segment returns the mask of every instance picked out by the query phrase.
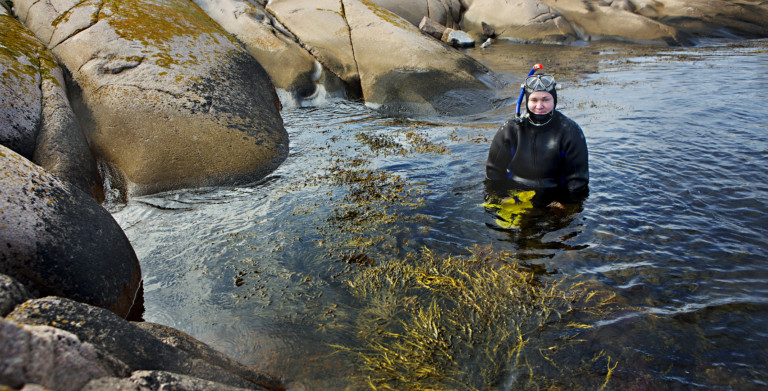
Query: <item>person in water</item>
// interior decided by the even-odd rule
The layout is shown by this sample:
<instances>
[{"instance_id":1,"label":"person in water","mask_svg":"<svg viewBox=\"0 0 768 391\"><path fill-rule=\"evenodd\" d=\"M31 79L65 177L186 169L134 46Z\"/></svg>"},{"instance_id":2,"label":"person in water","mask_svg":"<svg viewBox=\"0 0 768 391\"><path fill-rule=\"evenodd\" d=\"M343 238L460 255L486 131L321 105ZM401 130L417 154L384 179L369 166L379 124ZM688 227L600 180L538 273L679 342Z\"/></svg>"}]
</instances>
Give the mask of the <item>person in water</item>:
<instances>
[{"instance_id":1,"label":"person in water","mask_svg":"<svg viewBox=\"0 0 768 391\"><path fill-rule=\"evenodd\" d=\"M486 177L493 189L535 190L535 202L557 207L563 207L559 202L579 202L588 194L588 184L589 180L587 144L582 130L575 122L556 110L557 102L556 81L552 75L541 74L529 76L524 83L524 103L525 113L504 123L497 132L491 144L486 167Z\"/></svg>"}]
</instances>

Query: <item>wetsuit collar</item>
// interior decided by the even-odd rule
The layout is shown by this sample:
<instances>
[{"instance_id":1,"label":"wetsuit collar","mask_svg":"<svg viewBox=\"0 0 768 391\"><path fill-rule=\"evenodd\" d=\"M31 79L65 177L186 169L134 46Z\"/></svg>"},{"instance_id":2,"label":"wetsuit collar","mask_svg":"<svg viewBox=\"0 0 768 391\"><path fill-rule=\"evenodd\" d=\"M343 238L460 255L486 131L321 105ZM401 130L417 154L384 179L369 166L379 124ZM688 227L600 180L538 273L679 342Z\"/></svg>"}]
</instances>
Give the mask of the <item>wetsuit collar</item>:
<instances>
[{"instance_id":1,"label":"wetsuit collar","mask_svg":"<svg viewBox=\"0 0 768 391\"><path fill-rule=\"evenodd\" d=\"M528 113L528 120L532 125L537 126L542 126L546 125L553 119L555 110L553 109L552 111L546 114L540 114Z\"/></svg>"}]
</instances>

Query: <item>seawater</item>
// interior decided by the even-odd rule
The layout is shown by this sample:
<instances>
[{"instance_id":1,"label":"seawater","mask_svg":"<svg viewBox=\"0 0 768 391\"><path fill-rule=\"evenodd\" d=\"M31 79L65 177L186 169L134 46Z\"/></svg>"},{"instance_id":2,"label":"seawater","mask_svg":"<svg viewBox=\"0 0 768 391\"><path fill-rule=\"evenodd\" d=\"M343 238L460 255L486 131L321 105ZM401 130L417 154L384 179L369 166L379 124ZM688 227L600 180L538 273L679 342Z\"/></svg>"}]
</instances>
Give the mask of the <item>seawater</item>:
<instances>
[{"instance_id":1,"label":"seawater","mask_svg":"<svg viewBox=\"0 0 768 391\"><path fill-rule=\"evenodd\" d=\"M697 47L668 49L606 44L579 46L526 46L502 42L469 52L508 82L495 107L480 115L456 118L411 118L382 115L357 102L332 100L321 106L285 108L282 113L292 143L285 163L261 182L246 186L188 190L134 198L126 205L112 205L113 214L130 238L143 267L146 320L178 328L247 364L283 377L292 389L357 389L358 363L338 352L337 346L355 346L360 337L363 303L349 296L348 275L428 249L439 255L466 256L473 246L508 252L540 278L582 281L612 295L620 309L585 318L576 335L555 320L525 338L543 354L577 338L556 364L531 358L528 370L556 377L555 384L610 389L761 389L768 386L768 197L768 41L704 41ZM485 207L484 166L490 141L499 125L513 114L520 80L534 62L541 62L559 81L559 109L582 126L590 150L590 196L561 215L538 209L523 217L521 225L503 230ZM511 360L494 389L519 389L522 363Z\"/></svg>"}]
</instances>

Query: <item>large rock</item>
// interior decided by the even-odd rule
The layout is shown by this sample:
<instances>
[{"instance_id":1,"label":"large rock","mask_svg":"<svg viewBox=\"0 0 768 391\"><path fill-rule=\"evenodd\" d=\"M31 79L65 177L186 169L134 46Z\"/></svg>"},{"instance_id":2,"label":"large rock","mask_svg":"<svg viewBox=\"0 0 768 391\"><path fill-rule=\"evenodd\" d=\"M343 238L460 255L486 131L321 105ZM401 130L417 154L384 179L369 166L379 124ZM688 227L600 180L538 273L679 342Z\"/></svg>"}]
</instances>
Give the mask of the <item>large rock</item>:
<instances>
[{"instance_id":1,"label":"large rock","mask_svg":"<svg viewBox=\"0 0 768 391\"><path fill-rule=\"evenodd\" d=\"M627 10L627 7L615 6L608 2L573 0L519 0L513 4L506 0L473 0L468 6L462 21L462 27L474 35L481 36L483 21L492 27L499 37L524 42L569 43L578 40L617 40L648 44L678 44L686 42L676 29Z\"/></svg>"},{"instance_id":2,"label":"large rock","mask_svg":"<svg viewBox=\"0 0 768 391\"><path fill-rule=\"evenodd\" d=\"M82 342L73 334L53 327L21 325L0 318L0 383L15 388L19 388L26 384L36 384L52 390L73 391L79 390L92 380L108 376L128 376L128 371L124 364L102 354L91 344Z\"/></svg>"},{"instance_id":3,"label":"large rock","mask_svg":"<svg viewBox=\"0 0 768 391\"><path fill-rule=\"evenodd\" d=\"M0 189L0 272L35 287L41 295L56 295L70 298L106 308L121 316L128 315L140 285L141 274L138 260L126 236L110 214L87 194L42 169L4 146L0 146L0 179L3 185Z\"/></svg>"},{"instance_id":4,"label":"large rock","mask_svg":"<svg viewBox=\"0 0 768 391\"><path fill-rule=\"evenodd\" d=\"M282 103L290 105L300 105L306 100L317 98L323 95L343 92L343 87L337 77L326 69L305 49L300 45L292 34L280 26L262 5L244 0L194 0L211 18L242 42L248 51L265 69L277 89Z\"/></svg>"},{"instance_id":5,"label":"large rock","mask_svg":"<svg viewBox=\"0 0 768 391\"><path fill-rule=\"evenodd\" d=\"M483 36L483 22L492 28L499 37L524 42L566 43L578 40L578 35L569 22L556 11L541 1L535 0L520 0L513 2L506 0L473 0L468 3L461 22L462 28L477 37Z\"/></svg>"},{"instance_id":6,"label":"large rock","mask_svg":"<svg viewBox=\"0 0 768 391\"><path fill-rule=\"evenodd\" d=\"M6 146L93 195L99 201L103 199L102 185L95 161L67 98L63 74L49 50L20 23L1 8L0 13L0 42L5 49L0 51L0 77L2 81L0 88L0 143Z\"/></svg>"},{"instance_id":7,"label":"large rock","mask_svg":"<svg viewBox=\"0 0 768 391\"><path fill-rule=\"evenodd\" d=\"M75 111L84 120L87 138L97 158L104 162L113 177L108 179L126 194L145 194L177 188L239 183L257 180L280 164L286 158L288 141L279 113L279 102L268 76L257 62L234 38L215 23L195 4L182 0L16 0L15 7L18 17L48 46L59 60L71 73L77 89L73 91Z\"/></svg>"},{"instance_id":8,"label":"large rock","mask_svg":"<svg viewBox=\"0 0 768 391\"><path fill-rule=\"evenodd\" d=\"M351 40L360 77L364 99L368 105L384 111L397 113L452 114L461 115L490 109L494 77L489 70L470 57L443 44L421 33L416 26L408 23L396 15L366 0L343 0L346 19L351 31Z\"/></svg>"},{"instance_id":9,"label":"large rock","mask_svg":"<svg viewBox=\"0 0 768 391\"><path fill-rule=\"evenodd\" d=\"M422 1L404 0L372 0L370 1L400 16L408 21L412 24L418 26L423 18L427 17L447 27L457 29L461 17L462 5L460 0L426 0Z\"/></svg>"},{"instance_id":10,"label":"large rock","mask_svg":"<svg viewBox=\"0 0 768 391\"><path fill-rule=\"evenodd\" d=\"M676 45L688 43L687 38L681 35L677 29L648 18L623 9L619 7L612 7L611 4L600 2L585 2L581 0L542 0L561 15L566 18L582 40L588 41L609 39L643 44Z\"/></svg>"},{"instance_id":11,"label":"large rock","mask_svg":"<svg viewBox=\"0 0 768 391\"><path fill-rule=\"evenodd\" d=\"M258 386L246 388L234 387L189 376L181 375L174 373L159 371L137 371L127 378L106 377L94 380L85 385L80 391L102 391L106 390L115 391L150 391L163 390L186 391L232 391L255 390L266 390Z\"/></svg>"},{"instance_id":12,"label":"large rock","mask_svg":"<svg viewBox=\"0 0 768 391\"><path fill-rule=\"evenodd\" d=\"M359 88L359 73L350 39L349 27L345 19L342 0L271 0L267 6L267 10L284 26L296 36L299 40L321 64L340 78L343 82L347 84L352 96Z\"/></svg>"},{"instance_id":13,"label":"large rock","mask_svg":"<svg viewBox=\"0 0 768 391\"><path fill-rule=\"evenodd\" d=\"M421 33L417 27L395 14L367 0L318 1L300 0L273 0L267 8L309 48L313 55L350 85L358 85L366 104L385 112L400 114L465 114L489 109L494 86L491 72L473 59ZM312 25L305 22L313 19Z\"/></svg>"},{"instance_id":14,"label":"large rock","mask_svg":"<svg viewBox=\"0 0 768 391\"><path fill-rule=\"evenodd\" d=\"M674 27L689 34L701 36L724 36L731 37L735 35L750 38L760 38L768 36L768 3L764 1L746 0L721 1L717 2L702 0L631 0L637 13Z\"/></svg>"},{"instance_id":15,"label":"large rock","mask_svg":"<svg viewBox=\"0 0 768 391\"><path fill-rule=\"evenodd\" d=\"M126 364L131 371L145 370L170 372L235 387L258 389L262 387L272 390L283 390L283 386L279 381L263 375L247 379L236 374L243 368L237 368L234 373L223 361L208 362L206 355L189 353L165 343L145 330L103 309L66 299L55 297L48 297L40 299L30 300L19 306L6 318L20 324L53 326L75 334L80 340L91 344L104 353Z\"/></svg>"}]
</instances>

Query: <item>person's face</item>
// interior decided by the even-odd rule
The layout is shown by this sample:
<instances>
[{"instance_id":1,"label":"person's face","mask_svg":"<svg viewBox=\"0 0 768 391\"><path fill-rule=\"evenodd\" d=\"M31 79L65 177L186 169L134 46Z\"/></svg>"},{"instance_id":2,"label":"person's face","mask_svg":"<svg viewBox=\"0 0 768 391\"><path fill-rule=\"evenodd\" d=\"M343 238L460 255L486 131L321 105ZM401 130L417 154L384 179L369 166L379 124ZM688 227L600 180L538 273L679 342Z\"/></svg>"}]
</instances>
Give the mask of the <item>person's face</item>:
<instances>
[{"instance_id":1,"label":"person's face","mask_svg":"<svg viewBox=\"0 0 768 391\"><path fill-rule=\"evenodd\" d=\"M530 94L528 100L528 108L529 112L536 114L547 114L554 109L554 101L553 97L549 92L541 91L537 91Z\"/></svg>"}]
</instances>

